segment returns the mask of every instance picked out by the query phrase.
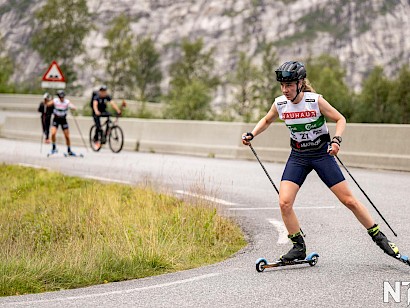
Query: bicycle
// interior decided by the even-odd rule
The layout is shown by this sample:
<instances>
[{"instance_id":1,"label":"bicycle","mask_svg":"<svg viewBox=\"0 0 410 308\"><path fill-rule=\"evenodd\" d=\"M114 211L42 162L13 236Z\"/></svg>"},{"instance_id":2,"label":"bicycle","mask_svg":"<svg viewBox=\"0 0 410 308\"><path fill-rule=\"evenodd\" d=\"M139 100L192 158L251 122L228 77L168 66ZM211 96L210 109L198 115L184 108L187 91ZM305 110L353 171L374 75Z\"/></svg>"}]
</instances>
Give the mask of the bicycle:
<instances>
[{"instance_id":1,"label":"bicycle","mask_svg":"<svg viewBox=\"0 0 410 308\"><path fill-rule=\"evenodd\" d=\"M106 113L101 115L101 117L108 117L104 124L101 125L101 130L98 134L98 140L94 140L95 134L96 136L97 127L95 124L91 127L89 135L89 139L92 150L96 152L100 151L103 145L108 141L110 149L115 153L119 153L122 150L124 142L124 137L123 132L121 128L118 124L119 114L113 122L110 118L111 114Z\"/></svg>"}]
</instances>

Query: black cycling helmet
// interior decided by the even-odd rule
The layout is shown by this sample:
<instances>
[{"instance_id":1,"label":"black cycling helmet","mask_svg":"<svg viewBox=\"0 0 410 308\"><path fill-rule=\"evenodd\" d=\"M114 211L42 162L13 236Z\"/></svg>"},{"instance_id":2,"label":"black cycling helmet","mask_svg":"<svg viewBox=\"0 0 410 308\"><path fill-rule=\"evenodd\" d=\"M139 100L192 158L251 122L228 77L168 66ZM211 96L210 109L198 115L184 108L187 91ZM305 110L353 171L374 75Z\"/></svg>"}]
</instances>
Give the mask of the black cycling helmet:
<instances>
[{"instance_id":1,"label":"black cycling helmet","mask_svg":"<svg viewBox=\"0 0 410 308\"><path fill-rule=\"evenodd\" d=\"M65 97L65 93L64 90L58 90L56 94L59 98L64 98Z\"/></svg>"},{"instance_id":2,"label":"black cycling helmet","mask_svg":"<svg viewBox=\"0 0 410 308\"><path fill-rule=\"evenodd\" d=\"M297 81L306 78L307 75L305 67L303 63L302 62L294 61L289 61L284 63L281 66L275 70L276 74L276 78L278 82L284 82Z\"/></svg>"},{"instance_id":3,"label":"black cycling helmet","mask_svg":"<svg viewBox=\"0 0 410 308\"><path fill-rule=\"evenodd\" d=\"M107 91L107 89L108 89L106 85L101 85L99 90L102 91Z\"/></svg>"},{"instance_id":4,"label":"black cycling helmet","mask_svg":"<svg viewBox=\"0 0 410 308\"><path fill-rule=\"evenodd\" d=\"M276 78L278 82L286 82L298 81L304 79L307 75L305 67L303 63L302 62L294 61L290 61L283 63L276 71L275 69L276 74ZM301 91L299 87L299 83L297 82L296 89L296 96L290 101L294 102L298 96Z\"/></svg>"}]
</instances>

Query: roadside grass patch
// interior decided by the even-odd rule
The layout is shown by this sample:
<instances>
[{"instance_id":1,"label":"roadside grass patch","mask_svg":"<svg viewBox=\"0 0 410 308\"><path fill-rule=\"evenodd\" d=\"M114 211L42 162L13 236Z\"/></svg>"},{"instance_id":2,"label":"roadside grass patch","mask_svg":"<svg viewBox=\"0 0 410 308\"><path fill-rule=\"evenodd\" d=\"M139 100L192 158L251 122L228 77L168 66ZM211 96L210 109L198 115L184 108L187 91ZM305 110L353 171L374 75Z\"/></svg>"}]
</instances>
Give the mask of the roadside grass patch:
<instances>
[{"instance_id":1,"label":"roadside grass patch","mask_svg":"<svg viewBox=\"0 0 410 308\"><path fill-rule=\"evenodd\" d=\"M61 175L55 172L2 164L0 168L0 295L4 296L67 289L109 282L138 278L192 268L220 261L232 255L246 244L239 227L231 221L218 215L216 209L211 206L202 204L188 204L174 197L155 192L149 188L134 187L116 184L105 184L95 181Z\"/></svg>"}]
</instances>

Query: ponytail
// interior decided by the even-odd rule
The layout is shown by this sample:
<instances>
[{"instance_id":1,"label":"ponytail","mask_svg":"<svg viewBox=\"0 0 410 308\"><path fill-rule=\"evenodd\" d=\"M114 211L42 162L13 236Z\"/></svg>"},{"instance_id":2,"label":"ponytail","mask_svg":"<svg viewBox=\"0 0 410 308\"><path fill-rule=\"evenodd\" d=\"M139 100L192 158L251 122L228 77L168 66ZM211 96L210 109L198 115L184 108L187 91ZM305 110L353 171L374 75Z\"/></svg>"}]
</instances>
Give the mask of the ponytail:
<instances>
[{"instance_id":1,"label":"ponytail","mask_svg":"<svg viewBox=\"0 0 410 308\"><path fill-rule=\"evenodd\" d=\"M302 79L302 84L301 91L304 92L311 92L316 93L315 89L314 89L310 83L310 81L306 78L304 79Z\"/></svg>"}]
</instances>

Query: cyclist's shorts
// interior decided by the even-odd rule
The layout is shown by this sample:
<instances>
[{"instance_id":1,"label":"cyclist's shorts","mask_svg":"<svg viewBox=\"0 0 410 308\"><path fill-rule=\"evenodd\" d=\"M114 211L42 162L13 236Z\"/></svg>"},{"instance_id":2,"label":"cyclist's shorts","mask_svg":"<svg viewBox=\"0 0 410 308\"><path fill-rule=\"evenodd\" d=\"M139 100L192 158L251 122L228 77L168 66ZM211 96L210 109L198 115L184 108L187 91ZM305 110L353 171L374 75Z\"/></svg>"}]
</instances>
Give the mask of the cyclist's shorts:
<instances>
[{"instance_id":1,"label":"cyclist's shorts","mask_svg":"<svg viewBox=\"0 0 410 308\"><path fill-rule=\"evenodd\" d=\"M57 128L60 124L63 130L70 128L69 127L69 126L67 122L66 117L60 117L54 116L53 121L53 126Z\"/></svg>"},{"instance_id":2,"label":"cyclist's shorts","mask_svg":"<svg viewBox=\"0 0 410 308\"><path fill-rule=\"evenodd\" d=\"M97 116L94 112L93 110L93 117L110 117L113 115L109 112L105 111L101 112L101 114Z\"/></svg>"},{"instance_id":3,"label":"cyclist's shorts","mask_svg":"<svg viewBox=\"0 0 410 308\"><path fill-rule=\"evenodd\" d=\"M285 180L295 183L301 187L309 173L314 169L320 178L329 188L345 180L340 168L336 162L335 158L327 153L328 146L327 144L320 149L304 152L299 152L292 150L282 176L282 181Z\"/></svg>"}]
</instances>

